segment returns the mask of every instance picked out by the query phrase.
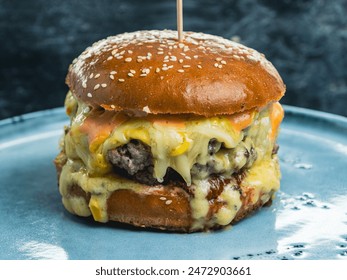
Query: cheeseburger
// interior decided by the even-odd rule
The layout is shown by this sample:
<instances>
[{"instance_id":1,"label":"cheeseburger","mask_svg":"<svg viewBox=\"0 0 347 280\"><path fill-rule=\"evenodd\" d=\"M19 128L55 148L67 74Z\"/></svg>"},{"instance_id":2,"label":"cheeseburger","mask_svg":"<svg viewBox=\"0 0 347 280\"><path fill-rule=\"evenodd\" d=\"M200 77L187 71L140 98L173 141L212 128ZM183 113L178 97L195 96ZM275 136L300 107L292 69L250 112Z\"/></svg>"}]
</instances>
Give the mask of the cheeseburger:
<instances>
[{"instance_id":1,"label":"cheeseburger","mask_svg":"<svg viewBox=\"0 0 347 280\"><path fill-rule=\"evenodd\" d=\"M137 226L187 232L215 229L237 222L264 205L269 205L280 185L280 174L276 140L284 112L278 101L284 94L285 86L274 66L260 53L243 45L215 36L200 33L186 32L184 42L177 41L177 32L168 30L160 31L153 30L121 34L97 42L87 49L70 65L66 81L69 88L65 103L66 110L71 122L65 130L60 152L55 161L59 179L59 188L65 208L71 213L86 217L91 215L98 222L116 221Z\"/></svg>"}]
</instances>

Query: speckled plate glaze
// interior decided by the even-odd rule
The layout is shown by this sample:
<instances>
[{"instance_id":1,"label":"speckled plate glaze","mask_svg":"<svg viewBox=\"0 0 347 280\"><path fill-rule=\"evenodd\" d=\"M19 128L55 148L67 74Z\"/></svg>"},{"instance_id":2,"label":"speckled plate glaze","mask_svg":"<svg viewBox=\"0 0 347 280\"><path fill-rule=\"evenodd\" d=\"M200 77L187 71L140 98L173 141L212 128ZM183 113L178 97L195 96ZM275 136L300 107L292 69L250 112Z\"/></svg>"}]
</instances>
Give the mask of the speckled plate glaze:
<instances>
[{"instance_id":1,"label":"speckled plate glaze","mask_svg":"<svg viewBox=\"0 0 347 280\"><path fill-rule=\"evenodd\" d=\"M52 161L58 152L58 141L63 127L68 121L62 108L30 114L0 121L0 216L1 242L0 259L343 259L347 258L347 118L309 110L285 106L286 115L279 138L282 179L281 189L271 207L266 207L234 226L224 230L206 233L180 234L133 228L115 223L101 224L88 219L76 217L64 210L57 187L56 174Z\"/></svg>"}]
</instances>

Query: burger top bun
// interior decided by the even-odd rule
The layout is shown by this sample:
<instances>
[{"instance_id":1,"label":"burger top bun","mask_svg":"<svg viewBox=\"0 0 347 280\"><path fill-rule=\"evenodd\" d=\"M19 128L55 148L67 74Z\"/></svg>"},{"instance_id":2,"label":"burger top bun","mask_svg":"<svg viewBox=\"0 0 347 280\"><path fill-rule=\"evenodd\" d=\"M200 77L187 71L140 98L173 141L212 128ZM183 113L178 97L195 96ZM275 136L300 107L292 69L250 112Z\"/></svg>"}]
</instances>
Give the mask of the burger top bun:
<instances>
[{"instance_id":1,"label":"burger top bun","mask_svg":"<svg viewBox=\"0 0 347 280\"><path fill-rule=\"evenodd\" d=\"M178 42L176 31L165 30L161 31L154 30L120 34L97 42L83 52L70 66L66 81L74 96L80 101L95 108L101 107L107 110L137 112L144 112L154 114L194 114L208 117L221 114L231 114L263 106L272 101L277 101L284 95L285 87L281 78L275 68L263 55L252 49L220 37L201 33L186 32L184 42Z\"/></svg>"}]
</instances>

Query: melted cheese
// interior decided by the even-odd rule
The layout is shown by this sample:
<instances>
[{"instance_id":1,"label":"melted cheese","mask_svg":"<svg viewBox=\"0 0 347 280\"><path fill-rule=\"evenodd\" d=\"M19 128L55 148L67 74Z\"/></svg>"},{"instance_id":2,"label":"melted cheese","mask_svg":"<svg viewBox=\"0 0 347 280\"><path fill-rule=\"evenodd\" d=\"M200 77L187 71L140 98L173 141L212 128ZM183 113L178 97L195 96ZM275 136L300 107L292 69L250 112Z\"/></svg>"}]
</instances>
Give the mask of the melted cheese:
<instances>
[{"instance_id":1,"label":"melted cheese","mask_svg":"<svg viewBox=\"0 0 347 280\"><path fill-rule=\"evenodd\" d=\"M89 112L88 107L79 104L76 114L71 116L71 128L65 138L65 147L68 158L82 160L91 174L96 175L103 175L108 173L112 170L112 166L106 159L107 151L126 144L133 139L139 140L151 147L154 163L154 177L161 183L169 167L170 167L179 173L189 186L193 180L191 170L194 164L206 165L209 159L208 148L209 141L213 138L222 143L226 149L236 148L244 137L243 129L251 125L256 115L254 111L237 114L233 116L222 116L209 118L195 117L187 115L183 117L167 116L151 116L129 119L123 115L112 112L98 111L93 110ZM224 160L223 171L231 173L231 166L225 166L228 162ZM72 106L71 102L66 106Z\"/></svg>"},{"instance_id":2,"label":"melted cheese","mask_svg":"<svg viewBox=\"0 0 347 280\"><path fill-rule=\"evenodd\" d=\"M129 189L135 192L141 192L143 185L133 181L113 176L99 177L90 177L82 162L78 161L69 160L64 166L60 177L59 186L60 191L65 208L70 212L82 216L88 216L92 215L95 220L101 222L108 222L107 205L107 198L115 191L121 189ZM242 202L239 191L235 189L233 183L224 186L224 190L218 198L223 205L210 221L208 220L209 202L206 197L209 191L209 185L207 180L198 180L194 182L194 196L191 197L190 204L193 221L191 229L196 230L203 229L207 224L210 228L216 225L228 225L235 217L242 206ZM277 157L267 161L262 161L251 167L248 171L242 185L253 188L253 194L252 203L255 204L260 197L265 204L271 197L271 194L278 190L279 186L279 170ZM69 189L73 184L79 185L86 192L91 194L91 198L88 204L84 197L71 196Z\"/></svg>"},{"instance_id":3,"label":"melted cheese","mask_svg":"<svg viewBox=\"0 0 347 280\"><path fill-rule=\"evenodd\" d=\"M194 192L194 196L191 200L190 203L192 215L192 217L194 220L192 227L192 229L202 229L205 224L205 219L208 213L209 209L209 203L206 197L209 191L210 186L207 180L198 180L193 183L195 183Z\"/></svg>"},{"instance_id":4,"label":"melted cheese","mask_svg":"<svg viewBox=\"0 0 347 280\"><path fill-rule=\"evenodd\" d=\"M235 217L237 213L240 209L242 205L241 197L240 196L240 192L236 189L230 184L229 184L225 186L220 198L224 203L224 204L215 215L216 220L216 224L225 226L226 225L230 224Z\"/></svg>"},{"instance_id":5,"label":"melted cheese","mask_svg":"<svg viewBox=\"0 0 347 280\"><path fill-rule=\"evenodd\" d=\"M66 210L81 216L93 215L94 219L101 222L107 222L107 199L112 192L119 189L130 189L136 192L142 190L142 184L112 175L112 166L106 159L106 154L109 150L125 144L134 139L142 141L151 147L154 163L154 177L161 183L169 166L179 173L188 185L193 184L194 193L190 202L192 217L194 221L192 229L202 229L206 225L227 225L232 221L242 205L240 194L233 188L232 184L226 186L218 199L224 204L217 213L213 216L211 221L207 221L209 209L209 202L206 197L209 191L207 180L209 173L202 171L195 174L190 171L195 164L206 165L211 158L208 149L209 141L214 138L233 152L228 154L221 150L213 155L212 160L217 171L223 176L230 176L230 169L246 165L243 147L255 147L257 154L257 161L246 171L246 176L242 183L243 188L252 188L252 203L256 203L260 197L264 204L279 187L280 174L277 157L272 155L272 149L278 133L279 125L283 117L283 110L278 103L274 103L260 112L247 112L231 116L223 116L208 118L201 118L186 116L186 120L171 116L151 116L140 118L129 118L123 115L114 115L114 113L91 111L84 104L75 105L70 96L66 104L71 120L70 130L65 137L64 145L66 154L69 160L63 168L60 179L60 190ZM89 205L84 198L69 195L69 188L73 183L82 187L84 191L91 194Z\"/></svg>"}]
</instances>

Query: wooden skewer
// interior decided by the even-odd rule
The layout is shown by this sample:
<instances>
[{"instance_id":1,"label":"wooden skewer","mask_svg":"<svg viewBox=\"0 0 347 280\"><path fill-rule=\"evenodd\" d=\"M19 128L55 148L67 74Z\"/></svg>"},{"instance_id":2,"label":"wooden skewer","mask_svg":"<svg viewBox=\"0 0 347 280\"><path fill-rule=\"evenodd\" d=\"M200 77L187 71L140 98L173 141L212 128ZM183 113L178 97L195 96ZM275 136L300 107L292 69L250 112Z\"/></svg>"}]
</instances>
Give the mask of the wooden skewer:
<instances>
[{"instance_id":1,"label":"wooden skewer","mask_svg":"<svg viewBox=\"0 0 347 280\"><path fill-rule=\"evenodd\" d=\"M178 39L181 43L184 39L183 30L183 15L182 0L176 0L177 12L177 23Z\"/></svg>"}]
</instances>

